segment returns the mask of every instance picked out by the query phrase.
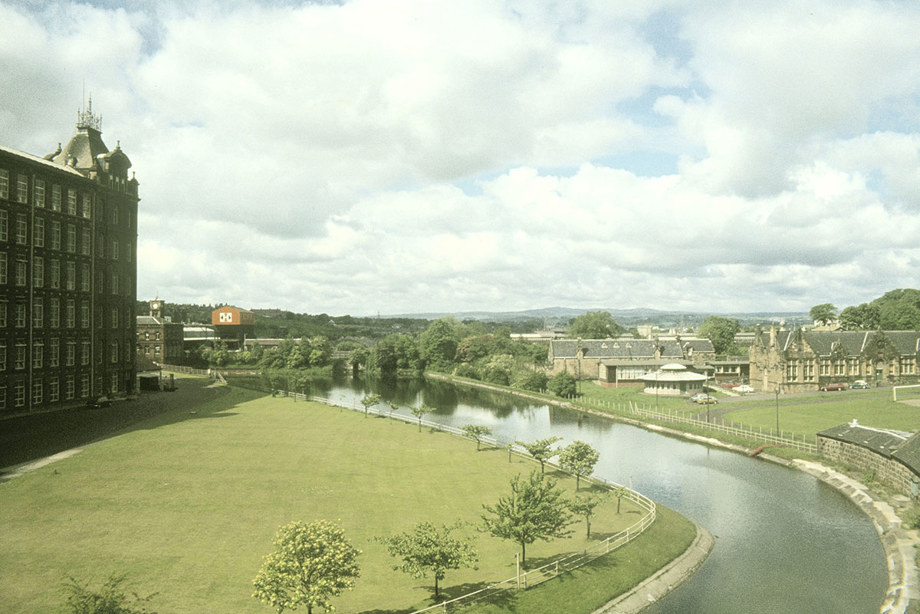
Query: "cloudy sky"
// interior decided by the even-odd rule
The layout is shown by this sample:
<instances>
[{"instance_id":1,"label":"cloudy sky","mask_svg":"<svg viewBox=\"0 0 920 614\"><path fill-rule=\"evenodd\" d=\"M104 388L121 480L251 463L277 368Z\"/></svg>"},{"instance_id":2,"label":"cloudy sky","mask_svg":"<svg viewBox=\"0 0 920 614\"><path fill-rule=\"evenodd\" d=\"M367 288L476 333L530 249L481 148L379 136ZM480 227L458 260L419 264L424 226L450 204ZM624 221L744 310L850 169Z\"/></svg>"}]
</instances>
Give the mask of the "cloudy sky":
<instances>
[{"instance_id":1,"label":"cloudy sky","mask_svg":"<svg viewBox=\"0 0 920 614\"><path fill-rule=\"evenodd\" d=\"M548 2L529 0L357 0L340 3L272 0L85 1L0 0L0 144L43 156L71 136L85 90L103 119L103 138L111 149L119 140L140 182L138 297L344 315L483 310L504 311L555 306L612 309L638 307L708 312L804 310L828 301L840 308L874 299L892 288L920 286L920 3L909 1L596 0Z\"/></svg>"}]
</instances>

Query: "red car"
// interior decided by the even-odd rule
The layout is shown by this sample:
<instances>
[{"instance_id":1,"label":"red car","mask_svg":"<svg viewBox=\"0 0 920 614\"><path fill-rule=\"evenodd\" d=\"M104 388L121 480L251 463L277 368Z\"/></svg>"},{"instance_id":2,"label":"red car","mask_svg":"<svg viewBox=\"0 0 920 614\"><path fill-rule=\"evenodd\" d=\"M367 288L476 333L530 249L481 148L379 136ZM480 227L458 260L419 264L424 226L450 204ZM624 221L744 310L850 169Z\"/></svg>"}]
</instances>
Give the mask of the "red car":
<instances>
[{"instance_id":1,"label":"red car","mask_svg":"<svg viewBox=\"0 0 920 614\"><path fill-rule=\"evenodd\" d=\"M844 383L830 383L825 385L820 388L821 391L844 391L848 386Z\"/></svg>"}]
</instances>

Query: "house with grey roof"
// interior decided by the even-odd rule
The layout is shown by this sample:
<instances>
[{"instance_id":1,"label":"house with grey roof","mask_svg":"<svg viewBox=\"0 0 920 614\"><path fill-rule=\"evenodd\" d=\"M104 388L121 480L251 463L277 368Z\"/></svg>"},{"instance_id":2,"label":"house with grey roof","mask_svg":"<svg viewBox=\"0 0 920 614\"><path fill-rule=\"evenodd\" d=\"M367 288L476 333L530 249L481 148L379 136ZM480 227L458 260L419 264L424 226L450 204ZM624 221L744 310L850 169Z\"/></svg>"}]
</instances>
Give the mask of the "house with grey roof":
<instances>
[{"instance_id":1,"label":"house with grey roof","mask_svg":"<svg viewBox=\"0 0 920 614\"><path fill-rule=\"evenodd\" d=\"M558 339L551 342L548 357L551 367L551 375L568 372L578 379L591 379L603 383L640 382L643 375L655 372L663 366L670 363L679 364L701 372L709 370L706 361L716 356L710 340L693 340L687 343L679 338L673 340L617 338L613 339Z\"/></svg>"},{"instance_id":2,"label":"house with grey roof","mask_svg":"<svg viewBox=\"0 0 920 614\"><path fill-rule=\"evenodd\" d=\"M791 392L814 390L831 383L851 383L856 380L864 380L872 384L887 383L917 383L920 379L917 364L920 353L920 331L831 331L779 330L775 326L766 331L757 328L749 353L751 385L760 390Z\"/></svg>"}]
</instances>

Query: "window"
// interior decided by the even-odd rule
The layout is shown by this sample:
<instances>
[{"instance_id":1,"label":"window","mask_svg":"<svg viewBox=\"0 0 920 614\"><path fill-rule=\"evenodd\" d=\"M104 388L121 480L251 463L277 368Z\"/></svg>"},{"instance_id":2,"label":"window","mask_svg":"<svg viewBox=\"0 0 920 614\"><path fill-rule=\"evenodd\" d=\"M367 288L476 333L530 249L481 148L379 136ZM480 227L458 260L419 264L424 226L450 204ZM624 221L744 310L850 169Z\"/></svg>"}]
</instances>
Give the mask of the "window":
<instances>
[{"instance_id":1,"label":"window","mask_svg":"<svg viewBox=\"0 0 920 614\"><path fill-rule=\"evenodd\" d=\"M52 259L50 262L50 269L49 273L50 277L49 284L52 289L60 289L60 261L56 259Z\"/></svg>"},{"instance_id":2,"label":"window","mask_svg":"<svg viewBox=\"0 0 920 614\"><path fill-rule=\"evenodd\" d=\"M45 181L36 178L34 185L33 198L33 203L35 207L45 208Z\"/></svg>"},{"instance_id":3,"label":"window","mask_svg":"<svg viewBox=\"0 0 920 614\"><path fill-rule=\"evenodd\" d=\"M89 328L90 322L90 314L89 305L86 301L82 301L80 307L80 312L81 328L85 329Z\"/></svg>"},{"instance_id":4,"label":"window","mask_svg":"<svg viewBox=\"0 0 920 614\"><path fill-rule=\"evenodd\" d=\"M845 360L838 360L834 362L834 375L839 376L844 375L845 371Z\"/></svg>"},{"instance_id":5,"label":"window","mask_svg":"<svg viewBox=\"0 0 920 614\"><path fill-rule=\"evenodd\" d=\"M90 393L90 381L88 375L82 375L81 378L81 397L84 398L89 397Z\"/></svg>"},{"instance_id":6,"label":"window","mask_svg":"<svg viewBox=\"0 0 920 614\"><path fill-rule=\"evenodd\" d=\"M113 295L117 295L119 291L119 276L117 271L113 271L112 275L111 284L111 292Z\"/></svg>"},{"instance_id":7,"label":"window","mask_svg":"<svg viewBox=\"0 0 920 614\"><path fill-rule=\"evenodd\" d=\"M67 209L66 213L73 216L77 215L77 193L75 189L68 189L67 194Z\"/></svg>"},{"instance_id":8,"label":"window","mask_svg":"<svg viewBox=\"0 0 920 614\"><path fill-rule=\"evenodd\" d=\"M26 324L26 303L16 303L16 319L15 324L16 328L25 328Z\"/></svg>"},{"instance_id":9,"label":"window","mask_svg":"<svg viewBox=\"0 0 920 614\"><path fill-rule=\"evenodd\" d=\"M3 301L0 305L0 328L7 328L7 320L8 316L7 307L7 303Z\"/></svg>"},{"instance_id":10,"label":"window","mask_svg":"<svg viewBox=\"0 0 920 614\"><path fill-rule=\"evenodd\" d=\"M43 386L41 380L36 380L33 382L32 393L32 402L33 406L38 406L42 404L43 400Z\"/></svg>"},{"instance_id":11,"label":"window","mask_svg":"<svg viewBox=\"0 0 920 614\"><path fill-rule=\"evenodd\" d=\"M9 198L9 171L5 169L0 169L0 198L7 199Z\"/></svg>"},{"instance_id":12,"label":"window","mask_svg":"<svg viewBox=\"0 0 920 614\"><path fill-rule=\"evenodd\" d=\"M75 358L75 341L69 341L66 343L65 354L65 366L69 367L74 366Z\"/></svg>"},{"instance_id":13,"label":"window","mask_svg":"<svg viewBox=\"0 0 920 614\"><path fill-rule=\"evenodd\" d=\"M85 366L90 364L91 354L91 345L89 341L83 341L81 344L81 357L80 359L81 365Z\"/></svg>"},{"instance_id":14,"label":"window","mask_svg":"<svg viewBox=\"0 0 920 614\"><path fill-rule=\"evenodd\" d=\"M7 388L3 385L0 389L0 410L5 410L7 407Z\"/></svg>"},{"instance_id":15,"label":"window","mask_svg":"<svg viewBox=\"0 0 920 614\"><path fill-rule=\"evenodd\" d=\"M49 367L59 367L60 339L56 337L49 339Z\"/></svg>"},{"instance_id":16,"label":"window","mask_svg":"<svg viewBox=\"0 0 920 614\"><path fill-rule=\"evenodd\" d=\"M34 299L33 305L32 326L37 329L43 328L44 312L44 307L42 299Z\"/></svg>"},{"instance_id":17,"label":"window","mask_svg":"<svg viewBox=\"0 0 920 614\"><path fill-rule=\"evenodd\" d=\"M119 377L117 373L111 375L110 382L110 391L117 394L119 386Z\"/></svg>"},{"instance_id":18,"label":"window","mask_svg":"<svg viewBox=\"0 0 920 614\"><path fill-rule=\"evenodd\" d=\"M65 279L65 286L66 290L75 290L76 285L75 280L75 262L66 262Z\"/></svg>"},{"instance_id":19,"label":"window","mask_svg":"<svg viewBox=\"0 0 920 614\"><path fill-rule=\"evenodd\" d=\"M59 380L55 379L49 381L48 390L49 388L49 402L53 403L58 401L60 396L60 389Z\"/></svg>"},{"instance_id":20,"label":"window","mask_svg":"<svg viewBox=\"0 0 920 614\"><path fill-rule=\"evenodd\" d=\"M44 265L43 258L39 256L35 256L33 260L33 287L40 288L44 286Z\"/></svg>"},{"instance_id":21,"label":"window","mask_svg":"<svg viewBox=\"0 0 920 614\"><path fill-rule=\"evenodd\" d=\"M51 223L51 249L56 250L61 250L61 225L59 221L53 220Z\"/></svg>"},{"instance_id":22,"label":"window","mask_svg":"<svg viewBox=\"0 0 920 614\"><path fill-rule=\"evenodd\" d=\"M118 240L113 238L111 242L111 246L110 255L111 259L117 261L119 257L119 244Z\"/></svg>"},{"instance_id":23,"label":"window","mask_svg":"<svg viewBox=\"0 0 920 614\"><path fill-rule=\"evenodd\" d=\"M74 380L73 376L67 376L65 379L65 399L69 400L73 399L75 395L75 391Z\"/></svg>"},{"instance_id":24,"label":"window","mask_svg":"<svg viewBox=\"0 0 920 614\"><path fill-rule=\"evenodd\" d=\"M7 367L7 348L6 341L0 340L0 371L6 371Z\"/></svg>"},{"instance_id":25,"label":"window","mask_svg":"<svg viewBox=\"0 0 920 614\"><path fill-rule=\"evenodd\" d=\"M73 299L68 299L66 304L65 319L65 324L67 328L71 329L75 327L75 303Z\"/></svg>"},{"instance_id":26,"label":"window","mask_svg":"<svg viewBox=\"0 0 920 614\"><path fill-rule=\"evenodd\" d=\"M28 219L26 214L17 214L16 221L16 244L25 245L28 243Z\"/></svg>"},{"instance_id":27,"label":"window","mask_svg":"<svg viewBox=\"0 0 920 614\"><path fill-rule=\"evenodd\" d=\"M92 201L91 196L92 195L84 193L82 199L82 216L87 219L91 218Z\"/></svg>"},{"instance_id":28,"label":"window","mask_svg":"<svg viewBox=\"0 0 920 614\"><path fill-rule=\"evenodd\" d=\"M81 291L85 292L89 292L91 288L90 268L88 264L84 263L81 267L81 271L80 287Z\"/></svg>"},{"instance_id":29,"label":"window","mask_svg":"<svg viewBox=\"0 0 920 614\"><path fill-rule=\"evenodd\" d=\"M15 407L21 407L25 406L26 392L24 383L17 383L14 387L14 401Z\"/></svg>"},{"instance_id":30,"label":"window","mask_svg":"<svg viewBox=\"0 0 920 614\"><path fill-rule=\"evenodd\" d=\"M21 287L25 287L27 279L27 261L23 259L18 259L16 263L16 275L15 282L16 286Z\"/></svg>"},{"instance_id":31,"label":"window","mask_svg":"<svg viewBox=\"0 0 920 614\"><path fill-rule=\"evenodd\" d=\"M43 344L39 342L33 343L32 352L32 365L33 369L41 369L43 366Z\"/></svg>"},{"instance_id":32,"label":"window","mask_svg":"<svg viewBox=\"0 0 920 614\"><path fill-rule=\"evenodd\" d=\"M91 233L88 228L84 228L82 232L81 251L81 255L87 256L91 255Z\"/></svg>"},{"instance_id":33,"label":"window","mask_svg":"<svg viewBox=\"0 0 920 614\"><path fill-rule=\"evenodd\" d=\"M9 216L7 210L0 210L0 241L4 242L8 242L9 220Z\"/></svg>"},{"instance_id":34,"label":"window","mask_svg":"<svg viewBox=\"0 0 920 614\"><path fill-rule=\"evenodd\" d=\"M8 281L8 258L6 252L0 252L0 285L6 285Z\"/></svg>"},{"instance_id":35,"label":"window","mask_svg":"<svg viewBox=\"0 0 920 614\"><path fill-rule=\"evenodd\" d=\"M70 253L76 253L76 227L72 224L68 224L67 228L66 251Z\"/></svg>"},{"instance_id":36,"label":"window","mask_svg":"<svg viewBox=\"0 0 920 614\"><path fill-rule=\"evenodd\" d=\"M118 363L118 341L112 341L110 345L110 363Z\"/></svg>"},{"instance_id":37,"label":"window","mask_svg":"<svg viewBox=\"0 0 920 614\"><path fill-rule=\"evenodd\" d=\"M101 258L105 258L105 244L104 237L101 232L97 233L96 241L97 257Z\"/></svg>"},{"instance_id":38,"label":"window","mask_svg":"<svg viewBox=\"0 0 920 614\"><path fill-rule=\"evenodd\" d=\"M113 225L117 225L119 220L118 209L116 206L113 206L111 210L111 224Z\"/></svg>"},{"instance_id":39,"label":"window","mask_svg":"<svg viewBox=\"0 0 920 614\"><path fill-rule=\"evenodd\" d=\"M35 247L44 247L45 231L45 220L42 218L38 218L34 220L33 233L33 243Z\"/></svg>"},{"instance_id":40,"label":"window","mask_svg":"<svg viewBox=\"0 0 920 614\"><path fill-rule=\"evenodd\" d=\"M24 204L28 204L28 176L21 174L17 174L17 202Z\"/></svg>"},{"instance_id":41,"label":"window","mask_svg":"<svg viewBox=\"0 0 920 614\"><path fill-rule=\"evenodd\" d=\"M51 328L59 328L60 324L60 303L58 297L53 297L50 299L49 312L49 316L50 324Z\"/></svg>"},{"instance_id":42,"label":"window","mask_svg":"<svg viewBox=\"0 0 920 614\"><path fill-rule=\"evenodd\" d=\"M112 328L118 328L119 322L119 310L117 306L112 308L111 313L111 324Z\"/></svg>"},{"instance_id":43,"label":"window","mask_svg":"<svg viewBox=\"0 0 920 614\"><path fill-rule=\"evenodd\" d=\"M26 363L26 345L23 343L17 343L16 346L16 352L15 356L14 369L19 370L25 369Z\"/></svg>"},{"instance_id":44,"label":"window","mask_svg":"<svg viewBox=\"0 0 920 614\"><path fill-rule=\"evenodd\" d=\"M62 203L62 193L61 186L54 184L52 187L52 195L51 208L53 211L60 212Z\"/></svg>"}]
</instances>

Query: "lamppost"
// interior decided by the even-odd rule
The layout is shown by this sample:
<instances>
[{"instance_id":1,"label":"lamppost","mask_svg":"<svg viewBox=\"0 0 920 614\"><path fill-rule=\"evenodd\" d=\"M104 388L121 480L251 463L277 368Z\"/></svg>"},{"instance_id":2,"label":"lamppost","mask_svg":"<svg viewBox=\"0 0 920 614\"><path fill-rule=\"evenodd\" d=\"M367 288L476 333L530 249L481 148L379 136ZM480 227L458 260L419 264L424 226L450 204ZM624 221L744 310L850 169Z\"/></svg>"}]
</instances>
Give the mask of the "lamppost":
<instances>
[{"instance_id":1,"label":"lamppost","mask_svg":"<svg viewBox=\"0 0 920 614\"><path fill-rule=\"evenodd\" d=\"M776 433L779 437L779 409L778 398L780 391L779 385L775 388L776 408Z\"/></svg>"}]
</instances>

